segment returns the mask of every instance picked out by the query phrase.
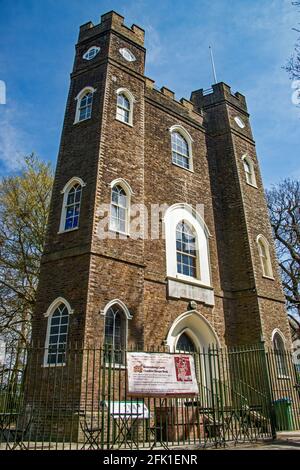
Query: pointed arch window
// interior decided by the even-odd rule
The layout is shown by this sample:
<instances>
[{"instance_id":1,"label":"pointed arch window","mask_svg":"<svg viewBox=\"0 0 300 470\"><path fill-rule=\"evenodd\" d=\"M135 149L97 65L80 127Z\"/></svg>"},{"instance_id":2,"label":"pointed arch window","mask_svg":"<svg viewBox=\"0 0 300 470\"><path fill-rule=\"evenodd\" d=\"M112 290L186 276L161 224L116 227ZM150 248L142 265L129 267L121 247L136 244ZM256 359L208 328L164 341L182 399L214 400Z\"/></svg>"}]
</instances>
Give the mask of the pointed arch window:
<instances>
[{"instance_id":1,"label":"pointed arch window","mask_svg":"<svg viewBox=\"0 0 300 470\"><path fill-rule=\"evenodd\" d=\"M130 187L125 180L119 179L111 183L111 199L110 222L110 230L122 233L129 234L129 219L130 201L132 192Z\"/></svg>"},{"instance_id":2,"label":"pointed arch window","mask_svg":"<svg viewBox=\"0 0 300 470\"><path fill-rule=\"evenodd\" d=\"M105 337L104 341L105 345L105 361L114 364L124 364L125 360L126 339L127 333L127 323L126 316L123 310L119 305L115 304L110 307L107 312L105 318Z\"/></svg>"},{"instance_id":3,"label":"pointed arch window","mask_svg":"<svg viewBox=\"0 0 300 470\"><path fill-rule=\"evenodd\" d=\"M183 332L180 336L177 342L176 349L177 351L190 352L195 352L198 350L197 349L194 343L190 337L186 332Z\"/></svg>"},{"instance_id":4,"label":"pointed arch window","mask_svg":"<svg viewBox=\"0 0 300 470\"><path fill-rule=\"evenodd\" d=\"M116 119L124 123L128 124L132 126L133 122L133 108L134 100L133 96L128 90L124 88L121 88L117 90L117 100Z\"/></svg>"},{"instance_id":5,"label":"pointed arch window","mask_svg":"<svg viewBox=\"0 0 300 470\"><path fill-rule=\"evenodd\" d=\"M257 241L260 259L262 268L263 276L266 277L274 279L273 278L273 273L271 261L269 248L269 244L265 238L261 235L257 236Z\"/></svg>"},{"instance_id":6,"label":"pointed arch window","mask_svg":"<svg viewBox=\"0 0 300 470\"><path fill-rule=\"evenodd\" d=\"M53 366L64 365L66 361L66 352L69 323L69 316L72 312L69 305L61 299L59 299L51 305L46 315L48 318L47 334L46 338L45 349L44 365Z\"/></svg>"},{"instance_id":7,"label":"pointed arch window","mask_svg":"<svg viewBox=\"0 0 300 470\"><path fill-rule=\"evenodd\" d=\"M177 272L186 276L197 278L197 265L196 234L193 228L185 221L182 221L177 224L176 231L176 243L177 265Z\"/></svg>"},{"instance_id":8,"label":"pointed arch window","mask_svg":"<svg viewBox=\"0 0 300 470\"><path fill-rule=\"evenodd\" d=\"M94 88L90 87L86 87L78 94L76 98L77 102L76 111L75 121L74 124L82 121L90 119L92 115L93 98L96 90Z\"/></svg>"},{"instance_id":9,"label":"pointed arch window","mask_svg":"<svg viewBox=\"0 0 300 470\"><path fill-rule=\"evenodd\" d=\"M67 183L62 191L63 197L63 203L61 215L60 228L59 233L65 232L79 228L80 209L81 205L82 195L82 190L85 184L81 178L74 177Z\"/></svg>"},{"instance_id":10,"label":"pointed arch window","mask_svg":"<svg viewBox=\"0 0 300 470\"><path fill-rule=\"evenodd\" d=\"M80 208L82 188L81 188L80 184L77 183L69 190L67 198L66 207L65 230L68 230L76 228L79 226L79 220Z\"/></svg>"},{"instance_id":11,"label":"pointed arch window","mask_svg":"<svg viewBox=\"0 0 300 470\"><path fill-rule=\"evenodd\" d=\"M247 155L244 155L242 158L245 175L247 184L257 187L256 182L254 167L252 159Z\"/></svg>"},{"instance_id":12,"label":"pointed arch window","mask_svg":"<svg viewBox=\"0 0 300 470\"><path fill-rule=\"evenodd\" d=\"M279 377L286 376L288 375L288 369L284 341L280 333L278 331L274 333L273 340L273 344L275 360L277 371Z\"/></svg>"}]
</instances>

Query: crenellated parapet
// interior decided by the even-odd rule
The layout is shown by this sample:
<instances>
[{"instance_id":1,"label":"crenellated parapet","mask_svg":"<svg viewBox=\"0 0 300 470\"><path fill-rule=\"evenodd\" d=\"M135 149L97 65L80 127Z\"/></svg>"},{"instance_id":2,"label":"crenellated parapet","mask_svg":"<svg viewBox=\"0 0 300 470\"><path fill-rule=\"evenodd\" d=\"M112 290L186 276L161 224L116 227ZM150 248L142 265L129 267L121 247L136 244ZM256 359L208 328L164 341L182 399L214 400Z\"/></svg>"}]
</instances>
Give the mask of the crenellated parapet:
<instances>
[{"instance_id":1,"label":"crenellated parapet","mask_svg":"<svg viewBox=\"0 0 300 470\"><path fill-rule=\"evenodd\" d=\"M169 102L178 106L178 112L183 111L188 113L190 118L196 121L201 125L203 124L203 114L201 109L197 109L197 107L192 101L182 98L178 101L175 96L176 93L164 86L159 88L155 85L155 81L147 77L145 77L146 90L153 91L154 93L152 96L155 96L155 93L159 93L159 96L169 100Z\"/></svg>"},{"instance_id":2,"label":"crenellated parapet","mask_svg":"<svg viewBox=\"0 0 300 470\"><path fill-rule=\"evenodd\" d=\"M198 110L198 111L219 103L225 100L230 104L234 106L239 108L247 113L247 106L245 96L238 92L234 93L231 91L231 87L223 82L221 82L216 84L212 85L212 88L207 90L201 89L191 92L191 100L194 104Z\"/></svg>"},{"instance_id":3,"label":"crenellated parapet","mask_svg":"<svg viewBox=\"0 0 300 470\"><path fill-rule=\"evenodd\" d=\"M126 26L124 23L124 17L113 11L111 11L101 16L101 20L99 24L95 25L90 21L80 26L79 38L79 42L90 39L92 37L99 34L112 29L128 39L141 46L144 46L144 30L138 26L134 24L130 27Z\"/></svg>"}]
</instances>

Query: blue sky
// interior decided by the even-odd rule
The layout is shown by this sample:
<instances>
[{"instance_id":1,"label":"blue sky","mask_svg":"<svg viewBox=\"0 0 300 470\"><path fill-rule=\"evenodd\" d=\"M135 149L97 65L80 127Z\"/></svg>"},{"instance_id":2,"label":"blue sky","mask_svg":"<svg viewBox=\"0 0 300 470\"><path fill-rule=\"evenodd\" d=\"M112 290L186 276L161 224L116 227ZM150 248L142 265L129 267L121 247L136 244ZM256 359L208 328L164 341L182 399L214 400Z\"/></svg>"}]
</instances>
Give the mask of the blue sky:
<instances>
[{"instance_id":1,"label":"blue sky","mask_svg":"<svg viewBox=\"0 0 300 470\"><path fill-rule=\"evenodd\" d=\"M218 80L229 84L233 91L239 91L246 95L265 186L269 186L286 176L300 178L299 139L300 109L293 104L291 82L287 74L282 68L291 54L296 40L296 33L291 30L299 21L300 16L289 0L115 0L111 1L87 0L0 0L0 79L5 81L7 88L7 105L0 105L0 174L8 174L18 170L20 157L33 151L45 160L56 161L74 51L80 25L90 20L97 24L102 13L113 10L123 15L127 25L138 24L146 30L147 65L145 74L155 80L158 86L166 86L175 92L178 99L184 97L189 98L192 90L211 87L212 78L208 46L213 44Z\"/></svg>"}]
</instances>

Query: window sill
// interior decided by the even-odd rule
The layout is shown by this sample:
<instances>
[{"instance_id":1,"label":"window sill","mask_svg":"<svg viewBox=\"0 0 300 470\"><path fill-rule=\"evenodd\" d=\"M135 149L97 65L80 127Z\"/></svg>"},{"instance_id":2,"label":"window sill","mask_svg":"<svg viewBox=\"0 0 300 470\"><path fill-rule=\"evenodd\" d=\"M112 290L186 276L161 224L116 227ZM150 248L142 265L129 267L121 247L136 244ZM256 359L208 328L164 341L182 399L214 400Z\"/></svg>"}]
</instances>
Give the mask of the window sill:
<instances>
[{"instance_id":1,"label":"window sill","mask_svg":"<svg viewBox=\"0 0 300 470\"><path fill-rule=\"evenodd\" d=\"M172 165L176 166L177 167L187 171L191 173L194 173L194 170L190 168L186 168L172 161Z\"/></svg>"},{"instance_id":2,"label":"window sill","mask_svg":"<svg viewBox=\"0 0 300 470\"><path fill-rule=\"evenodd\" d=\"M57 233L57 234L61 234L75 231L79 229L79 227L75 227L70 229L65 230L61 230L58 232Z\"/></svg>"},{"instance_id":3,"label":"window sill","mask_svg":"<svg viewBox=\"0 0 300 470\"><path fill-rule=\"evenodd\" d=\"M88 121L92 118L90 117L88 118L87 118L80 120L76 121L76 119L73 123L73 125L79 124L83 122Z\"/></svg>"},{"instance_id":4,"label":"window sill","mask_svg":"<svg viewBox=\"0 0 300 470\"><path fill-rule=\"evenodd\" d=\"M133 128L133 123L128 122L130 123L128 123L119 119L116 117L115 120L121 123L126 125L127 126L131 128Z\"/></svg>"},{"instance_id":5,"label":"window sill","mask_svg":"<svg viewBox=\"0 0 300 470\"><path fill-rule=\"evenodd\" d=\"M118 231L111 228L109 228L109 232L115 233L116 234L121 235L125 237L130 238L130 234L127 232Z\"/></svg>"},{"instance_id":6,"label":"window sill","mask_svg":"<svg viewBox=\"0 0 300 470\"><path fill-rule=\"evenodd\" d=\"M270 280L275 281L274 277L264 275L262 276L265 280L266 279Z\"/></svg>"},{"instance_id":7,"label":"window sill","mask_svg":"<svg viewBox=\"0 0 300 470\"><path fill-rule=\"evenodd\" d=\"M188 276L182 275L177 275L175 276L167 276L167 279L174 280L174 281L183 282L183 283L197 286L213 290L213 288L211 285L203 283L202 281Z\"/></svg>"},{"instance_id":8,"label":"window sill","mask_svg":"<svg viewBox=\"0 0 300 470\"><path fill-rule=\"evenodd\" d=\"M246 184L256 189L258 189L258 186L255 184L249 183L251 182L246 181Z\"/></svg>"}]
</instances>

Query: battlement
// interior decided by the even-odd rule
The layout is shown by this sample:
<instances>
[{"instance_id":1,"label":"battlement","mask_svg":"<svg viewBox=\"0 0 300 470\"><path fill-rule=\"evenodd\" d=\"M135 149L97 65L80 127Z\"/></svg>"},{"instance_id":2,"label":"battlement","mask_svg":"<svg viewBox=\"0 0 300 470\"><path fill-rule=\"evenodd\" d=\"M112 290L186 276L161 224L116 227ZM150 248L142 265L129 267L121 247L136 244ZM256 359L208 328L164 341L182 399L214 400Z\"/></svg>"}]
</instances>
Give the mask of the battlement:
<instances>
[{"instance_id":1,"label":"battlement","mask_svg":"<svg viewBox=\"0 0 300 470\"><path fill-rule=\"evenodd\" d=\"M90 21L80 26L79 38L79 42L83 41L90 38L95 35L111 29L119 33L134 42L141 46L144 46L144 30L137 25L133 24L130 28L124 24L124 17L113 11L111 11L101 16L101 20L99 24L95 25Z\"/></svg>"},{"instance_id":2,"label":"battlement","mask_svg":"<svg viewBox=\"0 0 300 470\"><path fill-rule=\"evenodd\" d=\"M191 100L194 104L198 110L206 108L225 100L237 107L247 112L247 106L245 96L238 92L232 93L230 86L222 82L215 84L211 86L213 87L207 90L201 89L191 92Z\"/></svg>"},{"instance_id":3,"label":"battlement","mask_svg":"<svg viewBox=\"0 0 300 470\"><path fill-rule=\"evenodd\" d=\"M173 103L178 105L186 111L188 111L192 118L199 122L202 126L203 120L203 115L201 110L197 109L196 105L192 101L182 98L178 101L175 96L175 93L171 90L164 86L160 88L155 85L155 81L147 77L146 76L145 81L146 89L152 90L158 93L162 96L168 99Z\"/></svg>"}]
</instances>

